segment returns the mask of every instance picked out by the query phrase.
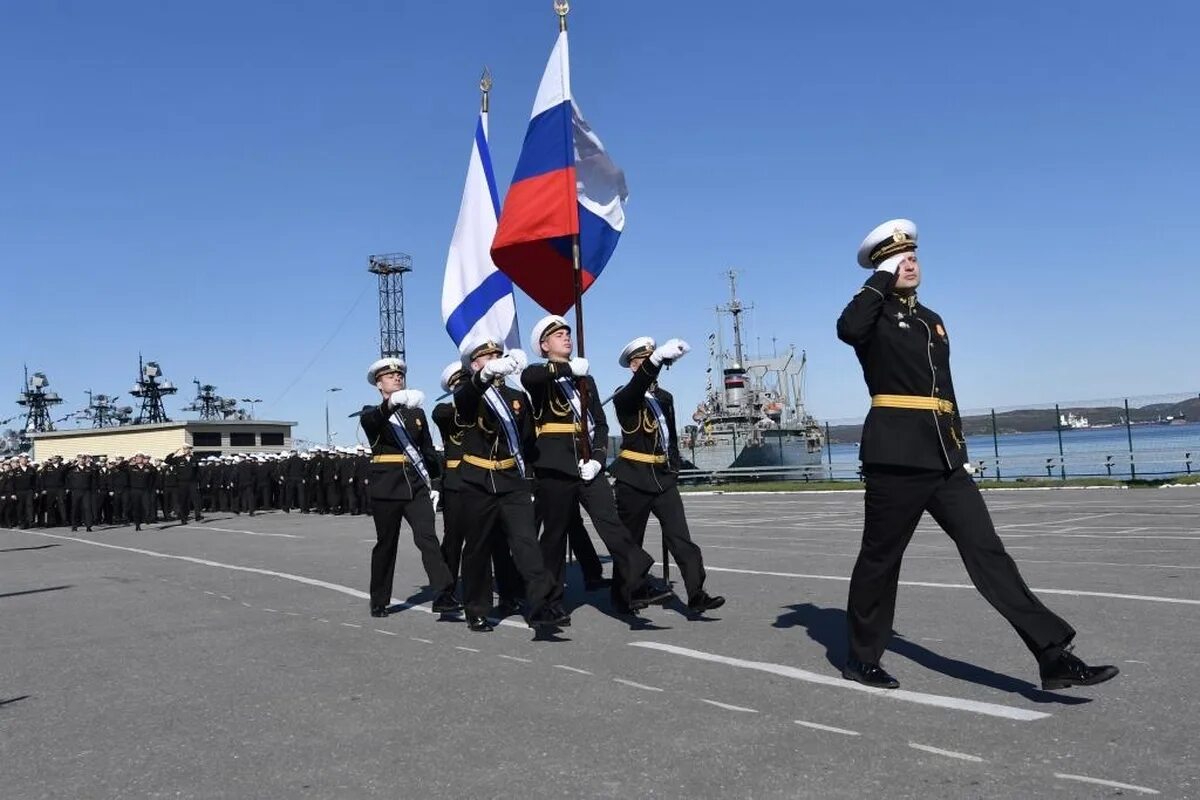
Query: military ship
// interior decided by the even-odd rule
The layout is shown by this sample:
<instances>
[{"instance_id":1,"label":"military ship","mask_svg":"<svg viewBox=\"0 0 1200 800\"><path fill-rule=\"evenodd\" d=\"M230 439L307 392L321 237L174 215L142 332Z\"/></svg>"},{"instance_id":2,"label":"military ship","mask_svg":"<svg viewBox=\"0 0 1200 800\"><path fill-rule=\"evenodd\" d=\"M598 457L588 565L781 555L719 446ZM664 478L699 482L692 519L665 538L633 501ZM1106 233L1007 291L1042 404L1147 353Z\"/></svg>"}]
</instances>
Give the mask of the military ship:
<instances>
[{"instance_id":1,"label":"military ship","mask_svg":"<svg viewBox=\"0 0 1200 800\"><path fill-rule=\"evenodd\" d=\"M692 416L693 424L685 426L680 437L681 456L696 469L709 471L733 468L819 465L825 438L820 425L805 409L803 397L806 356L802 350L798 356L794 346L769 358L746 358L743 340L742 314L751 307L742 303L737 296L735 271L727 272L730 289L730 302L717 308L718 316L717 332L709 337L709 376L705 396ZM725 317L732 317L733 350L728 353L723 346Z\"/></svg>"}]
</instances>

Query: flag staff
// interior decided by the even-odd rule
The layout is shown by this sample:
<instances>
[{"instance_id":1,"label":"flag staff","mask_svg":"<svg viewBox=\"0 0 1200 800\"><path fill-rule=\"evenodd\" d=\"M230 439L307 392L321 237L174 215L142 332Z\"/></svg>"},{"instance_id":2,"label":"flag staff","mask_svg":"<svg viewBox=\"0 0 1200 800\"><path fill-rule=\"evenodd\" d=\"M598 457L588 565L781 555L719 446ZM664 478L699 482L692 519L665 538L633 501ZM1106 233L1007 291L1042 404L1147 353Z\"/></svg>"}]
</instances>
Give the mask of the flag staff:
<instances>
[{"instance_id":1,"label":"flag staff","mask_svg":"<svg viewBox=\"0 0 1200 800\"><path fill-rule=\"evenodd\" d=\"M581 357L585 357L585 344L582 301L582 270L580 248L580 237L577 231L572 237L573 284L574 294L575 320L575 341L577 354ZM554 0L553 6L558 18L559 32L567 32L567 19L570 9L569 0ZM568 127L566 133L569 142L573 137L573 131ZM569 117L566 124L570 126L571 122Z\"/></svg>"},{"instance_id":2,"label":"flag staff","mask_svg":"<svg viewBox=\"0 0 1200 800\"><path fill-rule=\"evenodd\" d=\"M485 66L481 75L479 83L481 94L481 112L485 114L489 112L489 95L493 82L492 75L489 68Z\"/></svg>"}]
</instances>

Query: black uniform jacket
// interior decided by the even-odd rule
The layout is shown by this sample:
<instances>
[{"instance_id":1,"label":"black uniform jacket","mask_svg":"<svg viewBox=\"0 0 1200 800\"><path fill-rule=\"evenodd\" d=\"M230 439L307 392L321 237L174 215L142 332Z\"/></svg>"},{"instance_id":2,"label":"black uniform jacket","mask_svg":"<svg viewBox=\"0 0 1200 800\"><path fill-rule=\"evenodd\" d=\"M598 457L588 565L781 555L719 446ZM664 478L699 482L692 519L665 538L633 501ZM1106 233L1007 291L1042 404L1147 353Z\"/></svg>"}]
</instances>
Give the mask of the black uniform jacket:
<instances>
[{"instance_id":1,"label":"black uniform jacket","mask_svg":"<svg viewBox=\"0 0 1200 800\"><path fill-rule=\"evenodd\" d=\"M442 479L442 489L452 491L462 489L462 480L457 466L450 465L461 461L466 427L459 422L453 402L444 402L436 405L432 412L432 421L439 429L443 443L443 452L446 464Z\"/></svg>"},{"instance_id":2,"label":"black uniform jacket","mask_svg":"<svg viewBox=\"0 0 1200 800\"><path fill-rule=\"evenodd\" d=\"M128 470L129 485L131 489L140 490L144 490L153 489L155 484L155 472L152 466L142 464L130 466Z\"/></svg>"},{"instance_id":3,"label":"black uniform jacket","mask_svg":"<svg viewBox=\"0 0 1200 800\"><path fill-rule=\"evenodd\" d=\"M181 484L195 482L199 480L199 463L194 455L185 457L180 455L172 454L165 457L165 462L171 465L176 481Z\"/></svg>"},{"instance_id":4,"label":"black uniform jacket","mask_svg":"<svg viewBox=\"0 0 1200 800\"><path fill-rule=\"evenodd\" d=\"M610 470L617 481L646 492L658 493L675 486L681 461L676 430L675 414L672 395L655 384L662 366L654 366L648 358L643 361L628 383L615 393L613 403L622 434L621 449L645 455L666 457L664 463L649 463L617 457ZM660 405L668 425L669 439L665 448L658 419L646 399L647 390L651 392Z\"/></svg>"},{"instance_id":5,"label":"black uniform jacket","mask_svg":"<svg viewBox=\"0 0 1200 800\"><path fill-rule=\"evenodd\" d=\"M495 385L516 423L521 453L527 475L523 477L518 466L493 470L470 464L465 460L459 465L459 474L464 482L492 493L505 493L515 491L530 492L534 455L533 449L534 437L533 418L529 399L526 394L501 382ZM462 443L462 454L490 461L504 461L515 457L502 424L483 396L488 386L480 380L478 372L457 388L454 395L455 410L459 421L473 423L465 428ZM573 461L574 473L578 475L578 466Z\"/></svg>"},{"instance_id":6,"label":"black uniform jacket","mask_svg":"<svg viewBox=\"0 0 1200 800\"><path fill-rule=\"evenodd\" d=\"M527 366L521 374L521 381L528 393L531 402L535 429L548 423L571 424L575 422L573 410L555 380L561 377L572 378L577 392L586 393L592 420L594 424L588 432L591 444L590 458L605 466L607 458L608 425L594 379L590 375L573 378L567 362L547 361ZM551 470L571 476L579 476L578 462L583 458L578 448L578 435L567 433L542 433L537 435L533 463L537 470Z\"/></svg>"},{"instance_id":7,"label":"black uniform jacket","mask_svg":"<svg viewBox=\"0 0 1200 800\"><path fill-rule=\"evenodd\" d=\"M369 441L373 456L388 455L408 455L389 424L389 417L396 416L401 420L414 445L420 452L432 480L440 476L440 466L432 441L424 410L401 407L393 410L386 398L379 406L364 406L360 415L360 424ZM372 463L369 480L369 495L372 499L391 500L408 500L427 488L413 464L406 463Z\"/></svg>"},{"instance_id":8,"label":"black uniform jacket","mask_svg":"<svg viewBox=\"0 0 1200 800\"><path fill-rule=\"evenodd\" d=\"M837 323L838 338L854 347L871 396L886 394L939 398L955 403L953 413L885 407L871 408L864 423L859 455L863 465L878 464L951 471L963 465L967 458L959 412L951 379L949 338L940 316L917 302L911 309L893 290L896 277L884 271L876 271L847 305Z\"/></svg>"}]
</instances>

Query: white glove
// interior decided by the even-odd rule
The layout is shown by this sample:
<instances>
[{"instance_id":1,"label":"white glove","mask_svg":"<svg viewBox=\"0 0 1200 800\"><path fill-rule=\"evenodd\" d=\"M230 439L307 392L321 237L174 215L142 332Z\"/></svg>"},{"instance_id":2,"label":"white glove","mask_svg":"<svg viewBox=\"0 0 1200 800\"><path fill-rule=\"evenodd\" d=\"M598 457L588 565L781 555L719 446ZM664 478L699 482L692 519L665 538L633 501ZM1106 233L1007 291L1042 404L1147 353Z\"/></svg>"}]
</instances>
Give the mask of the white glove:
<instances>
[{"instance_id":1,"label":"white glove","mask_svg":"<svg viewBox=\"0 0 1200 800\"><path fill-rule=\"evenodd\" d=\"M588 375L589 365L587 359L580 357L576 357L569 360L568 364L573 376L580 377Z\"/></svg>"},{"instance_id":2,"label":"white glove","mask_svg":"<svg viewBox=\"0 0 1200 800\"><path fill-rule=\"evenodd\" d=\"M522 349L513 349L508 351L507 356L515 362L517 372L521 372L528 366L529 362L527 354Z\"/></svg>"},{"instance_id":3,"label":"white glove","mask_svg":"<svg viewBox=\"0 0 1200 800\"><path fill-rule=\"evenodd\" d=\"M409 408L420 408L424 401L424 394L419 390L399 390L389 395L389 403L394 407L401 406Z\"/></svg>"},{"instance_id":4,"label":"white glove","mask_svg":"<svg viewBox=\"0 0 1200 800\"><path fill-rule=\"evenodd\" d=\"M592 480L600 473L601 465L598 461L594 460L582 461L578 462L579 471L582 478L586 483Z\"/></svg>"},{"instance_id":5,"label":"white glove","mask_svg":"<svg viewBox=\"0 0 1200 800\"><path fill-rule=\"evenodd\" d=\"M480 377L486 382L494 379L512 374L517 371L517 361L510 354L490 360L480 370Z\"/></svg>"},{"instance_id":6,"label":"white glove","mask_svg":"<svg viewBox=\"0 0 1200 800\"><path fill-rule=\"evenodd\" d=\"M440 496L440 492L436 490L429 490L430 497L433 508L436 510L437 506Z\"/></svg>"},{"instance_id":7,"label":"white glove","mask_svg":"<svg viewBox=\"0 0 1200 800\"><path fill-rule=\"evenodd\" d=\"M893 275L897 274L899 266L901 262L908 253L902 253L890 257L881 262L876 269L876 272L886 272Z\"/></svg>"},{"instance_id":8,"label":"white glove","mask_svg":"<svg viewBox=\"0 0 1200 800\"><path fill-rule=\"evenodd\" d=\"M678 359L690 351L690 347L684 340L673 338L667 341L653 352L649 358L650 362L655 366L659 366L665 361L669 363Z\"/></svg>"}]
</instances>

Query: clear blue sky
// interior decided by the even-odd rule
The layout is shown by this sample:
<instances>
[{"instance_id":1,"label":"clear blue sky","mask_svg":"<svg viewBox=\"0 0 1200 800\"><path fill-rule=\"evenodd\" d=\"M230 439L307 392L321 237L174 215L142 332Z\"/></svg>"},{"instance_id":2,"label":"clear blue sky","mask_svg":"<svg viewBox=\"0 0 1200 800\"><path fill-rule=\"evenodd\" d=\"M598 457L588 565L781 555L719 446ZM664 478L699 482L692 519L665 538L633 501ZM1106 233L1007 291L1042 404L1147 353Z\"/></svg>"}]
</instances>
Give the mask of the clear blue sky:
<instances>
[{"instance_id":1,"label":"clear blue sky","mask_svg":"<svg viewBox=\"0 0 1200 800\"><path fill-rule=\"evenodd\" d=\"M960 404L968 408L1196 390L1200 107L1197 103L1199 9L1194 3L744 3L575 0L571 18L573 85L580 106L628 177L627 231L602 278L586 297L588 354L602 389L622 380L615 353L634 335L683 336L697 347L667 379L685 417L704 386L704 344L727 290L721 271L737 267L744 299L755 303L749 340L792 342L809 352L808 405L821 419L860 416L867 401L854 354L834 337L834 320L866 273L855 265L855 247L868 229L891 216L911 216L922 228L923 300L948 320ZM557 29L549 2L64 2L1 4L0 255L5 334L0 336L0 384L15 399L23 365L46 371L71 410L85 405L84 389L123 393L134 379L139 349L185 390L167 409L180 419L195 376L234 397L262 397L258 416L299 421L298 435L322 440L324 389L340 386L332 405L339 444L354 442L349 412L376 398L363 373L378 352L375 283L365 269L368 254L404 250L416 259L405 285L410 383L435 395L439 369L455 355L440 319L441 273L465 175L483 63L494 71L492 150L502 192L512 174L533 96ZM519 299L523 334L541 312ZM20 410L0 397L0 420Z\"/></svg>"}]
</instances>

